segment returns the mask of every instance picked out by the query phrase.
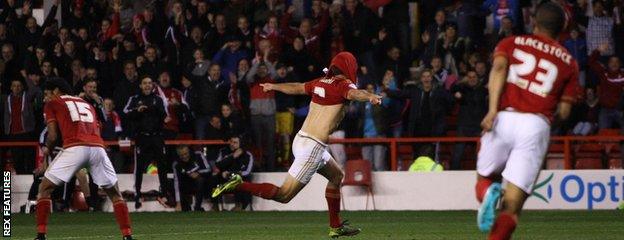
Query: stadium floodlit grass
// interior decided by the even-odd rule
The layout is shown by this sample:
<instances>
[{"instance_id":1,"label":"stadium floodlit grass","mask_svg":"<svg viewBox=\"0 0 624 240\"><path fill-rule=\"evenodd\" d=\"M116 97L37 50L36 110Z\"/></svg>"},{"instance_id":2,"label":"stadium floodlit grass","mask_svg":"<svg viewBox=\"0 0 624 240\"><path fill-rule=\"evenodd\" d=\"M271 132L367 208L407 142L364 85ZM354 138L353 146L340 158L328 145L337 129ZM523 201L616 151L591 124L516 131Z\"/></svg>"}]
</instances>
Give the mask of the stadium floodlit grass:
<instances>
[{"instance_id":1,"label":"stadium floodlit grass","mask_svg":"<svg viewBox=\"0 0 624 240\"><path fill-rule=\"evenodd\" d=\"M140 240L155 239L321 239L327 239L327 216L325 212L208 212L204 213L131 213L135 237ZM359 235L348 239L485 239L486 235L478 231L475 222L476 211L363 211L361 212L343 212L343 216L364 231ZM513 239L598 239L603 240L624 238L624 211L525 211ZM48 239L121 239L113 215L109 213L57 213L51 215ZM35 227L33 215L14 214L12 223L13 239L33 239Z\"/></svg>"}]
</instances>

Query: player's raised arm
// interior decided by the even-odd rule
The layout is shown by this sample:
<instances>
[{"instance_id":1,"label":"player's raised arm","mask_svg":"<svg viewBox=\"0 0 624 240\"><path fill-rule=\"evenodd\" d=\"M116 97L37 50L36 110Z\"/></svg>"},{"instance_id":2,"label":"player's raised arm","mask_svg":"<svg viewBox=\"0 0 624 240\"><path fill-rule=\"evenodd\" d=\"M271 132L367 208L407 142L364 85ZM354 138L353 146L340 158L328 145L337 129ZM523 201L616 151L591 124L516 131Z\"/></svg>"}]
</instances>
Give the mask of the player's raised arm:
<instances>
[{"instance_id":1,"label":"player's raised arm","mask_svg":"<svg viewBox=\"0 0 624 240\"><path fill-rule=\"evenodd\" d=\"M490 131L492 128L494 120L498 111L499 101L506 81L508 64L508 59L504 56L496 56L494 59L492 69L490 73L488 89L489 89L489 109L487 114L482 121L481 126L484 131Z\"/></svg>"},{"instance_id":2,"label":"player's raised arm","mask_svg":"<svg viewBox=\"0 0 624 240\"><path fill-rule=\"evenodd\" d=\"M272 91L277 91L282 92L286 94L293 95L305 95L306 93L304 83L282 83L278 84L270 83L264 83L259 85L263 88L264 93L265 92Z\"/></svg>"},{"instance_id":3,"label":"player's raised arm","mask_svg":"<svg viewBox=\"0 0 624 240\"><path fill-rule=\"evenodd\" d=\"M370 102L373 104L381 104L382 96L371 93L365 90L357 89L350 89L347 94L347 98L348 100L364 102Z\"/></svg>"}]
</instances>

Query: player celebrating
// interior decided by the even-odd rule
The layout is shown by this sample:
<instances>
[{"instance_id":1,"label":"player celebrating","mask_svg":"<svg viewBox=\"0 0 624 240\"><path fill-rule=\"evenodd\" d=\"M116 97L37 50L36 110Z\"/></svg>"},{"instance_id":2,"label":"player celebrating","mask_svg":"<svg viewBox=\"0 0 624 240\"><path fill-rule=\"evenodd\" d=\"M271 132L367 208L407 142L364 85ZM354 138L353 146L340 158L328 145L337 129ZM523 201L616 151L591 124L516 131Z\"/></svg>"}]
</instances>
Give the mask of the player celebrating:
<instances>
[{"instance_id":1,"label":"player celebrating","mask_svg":"<svg viewBox=\"0 0 624 240\"><path fill-rule=\"evenodd\" d=\"M559 121L567 118L579 87L577 82L578 66L567 50L558 43L555 39L564 27L565 17L562 9L554 3L548 1L538 6L535 17L537 22L532 35L514 36L502 40L495 49L493 64L489 80L489 111L480 125L486 133L481 137L482 147L478 155L476 195L481 205L478 211L478 224L481 231L490 231L488 239L510 239L517 224L518 215L527 197L531 194L534 182L538 175L549 144L551 120ZM499 215L494 222L496 205L501 194L501 176L508 181L503 198ZM553 117L558 102L558 115Z\"/></svg>"},{"instance_id":2,"label":"player celebrating","mask_svg":"<svg viewBox=\"0 0 624 240\"><path fill-rule=\"evenodd\" d=\"M94 181L99 187L103 188L113 203L115 217L123 235L124 240L132 240L130 222L127 206L120 193L117 186L117 178L113 167L103 147L103 141L101 137L95 110L92 106L80 98L68 95L72 90L65 80L57 78L46 81L44 93L46 98L51 99L45 104L44 113L48 131L46 143L47 149L52 149L60 131L64 148L50 164L39 187L39 193L36 208L37 236L35 240L46 239L47 227L51 201L50 197L51 193L56 187L69 180L83 165L88 164ZM44 151L45 155L50 154Z\"/></svg>"},{"instance_id":3,"label":"player celebrating","mask_svg":"<svg viewBox=\"0 0 624 240\"><path fill-rule=\"evenodd\" d=\"M248 192L256 196L283 203L288 203L310 180L316 171L329 180L325 194L328 206L330 224L329 237L351 236L359 233L360 229L349 226L346 221L341 223L339 215L340 207L340 187L343 177L343 172L328 151L327 143L329 136L342 120L345 111L344 100L369 101L374 104L381 104L381 97L356 88L355 84L356 78L357 62L351 53L341 52L333 58L326 76L306 83L284 83L278 84L268 83L260 84L264 91L279 91L287 94L312 95L309 113L301 129L297 134L292 144L292 148L295 159L282 186L278 187L269 183L256 183L242 182L240 175L232 175L230 181L214 190L213 197L219 196L222 192L233 191L241 191Z\"/></svg>"}]
</instances>

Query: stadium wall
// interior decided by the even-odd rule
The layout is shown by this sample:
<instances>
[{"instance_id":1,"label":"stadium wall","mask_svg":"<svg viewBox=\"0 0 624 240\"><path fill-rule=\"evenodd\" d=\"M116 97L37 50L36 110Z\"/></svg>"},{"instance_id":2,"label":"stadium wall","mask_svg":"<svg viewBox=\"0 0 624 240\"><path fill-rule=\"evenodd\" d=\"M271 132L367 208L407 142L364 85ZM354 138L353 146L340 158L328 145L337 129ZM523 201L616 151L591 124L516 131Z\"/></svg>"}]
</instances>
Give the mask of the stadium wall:
<instances>
[{"instance_id":1,"label":"stadium wall","mask_svg":"<svg viewBox=\"0 0 624 240\"><path fill-rule=\"evenodd\" d=\"M390 172L377 172L373 174L375 201L376 210L473 210L477 208L477 203L474 195L475 171L447 171L434 173ZM615 209L620 202L624 201L624 170L552 170L541 172L540 176L536 182L534 192L525 205L525 209ZM326 210L326 202L324 197L325 179L317 174L305 189L288 204L282 204L257 198L254 198L253 207L255 211L319 211ZM347 186L343 188L344 210L359 210L372 209L373 205L371 197L366 207L367 194L363 187ZM17 213L20 206L26 202L28 190L32 182L32 175L19 175L12 179L13 200L12 211ZM268 182L280 185L286 173L258 173L254 175L254 182ZM133 176L129 174L119 174L121 191L133 191ZM154 190L158 189L157 176L145 175L143 186L144 191ZM145 203L141 211L172 211L172 209L165 209L155 201ZM129 202L128 206L132 212L134 203ZM104 208L112 211L109 205ZM226 204L228 209L232 204Z\"/></svg>"}]
</instances>

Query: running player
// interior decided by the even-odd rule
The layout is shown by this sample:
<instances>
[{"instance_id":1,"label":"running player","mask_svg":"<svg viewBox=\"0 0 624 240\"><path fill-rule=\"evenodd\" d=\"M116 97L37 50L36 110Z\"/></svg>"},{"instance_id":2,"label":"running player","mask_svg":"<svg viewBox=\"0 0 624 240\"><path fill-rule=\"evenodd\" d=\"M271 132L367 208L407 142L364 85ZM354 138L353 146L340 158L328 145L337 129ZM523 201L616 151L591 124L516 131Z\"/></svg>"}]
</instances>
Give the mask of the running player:
<instances>
[{"instance_id":1,"label":"running player","mask_svg":"<svg viewBox=\"0 0 624 240\"><path fill-rule=\"evenodd\" d=\"M60 133L62 137L63 149L50 164L39 187L39 191L36 210L37 236L35 240L46 239L47 227L51 203L50 194L59 185L70 180L76 171L88 163L94 182L104 190L110 198L113 204L115 217L122 233L124 240L132 239L130 221L127 206L117 186L117 178L113 167L104 150L96 113L93 107L80 98L67 95L71 93L71 88L64 79L57 78L46 81L44 95L50 100L45 104L44 113L48 131L46 143L47 149L52 149ZM48 155L47 150L44 155Z\"/></svg>"},{"instance_id":2,"label":"running player","mask_svg":"<svg viewBox=\"0 0 624 240\"><path fill-rule=\"evenodd\" d=\"M538 175L549 144L550 124L567 118L578 91L578 66L568 51L557 42L556 38L564 27L565 19L563 10L555 3L547 2L538 6L535 18L537 22L532 35L515 36L504 39L499 43L494 52L493 66L489 78L489 110L481 124L485 133L481 139L482 147L479 152L477 167L478 179L475 189L477 198L481 205L478 212L478 228L485 232L490 231L488 239L510 239L517 224L517 218L527 197L531 194L534 182ZM495 208L501 194L501 176L508 182L506 186L499 215L495 218ZM557 117L553 114L558 107Z\"/></svg>"},{"instance_id":3,"label":"running player","mask_svg":"<svg viewBox=\"0 0 624 240\"><path fill-rule=\"evenodd\" d=\"M364 90L358 90L355 85L356 79L357 62L351 53L341 52L333 58L326 76L306 83L285 83L277 84L269 83L261 84L264 91L279 91L287 94L312 95L309 113L301 129L297 134L293 142L292 148L295 159L283 184L279 187L269 183L256 183L242 182L240 175L233 175L230 181L214 190L213 197L219 196L222 192L235 191L243 191L262 198L284 203L288 203L310 180L316 172L328 179L325 195L328 205L330 227L329 232L329 237L350 236L360 233L360 229L349 226L347 222L341 222L339 217L340 205L340 187L343 177L343 172L328 151L327 143L329 136L338 125L344 116L345 110L344 104L346 100L369 101L374 104L381 104L381 96L369 93Z\"/></svg>"}]
</instances>

